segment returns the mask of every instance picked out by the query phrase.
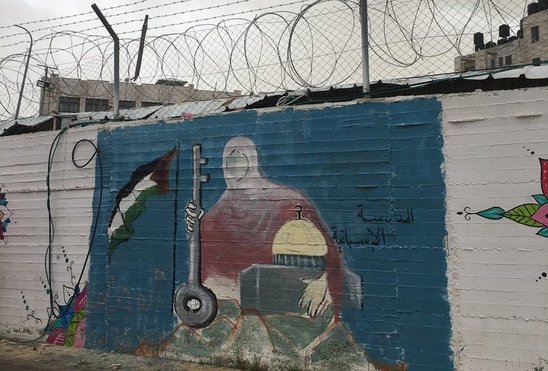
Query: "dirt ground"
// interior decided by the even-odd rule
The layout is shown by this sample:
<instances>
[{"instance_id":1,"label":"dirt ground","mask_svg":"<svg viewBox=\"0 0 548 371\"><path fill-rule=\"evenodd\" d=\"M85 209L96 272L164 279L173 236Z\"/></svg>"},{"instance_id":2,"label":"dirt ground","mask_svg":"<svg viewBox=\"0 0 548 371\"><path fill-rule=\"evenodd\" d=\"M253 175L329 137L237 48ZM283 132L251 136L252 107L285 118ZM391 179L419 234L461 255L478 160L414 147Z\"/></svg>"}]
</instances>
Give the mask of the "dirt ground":
<instances>
[{"instance_id":1,"label":"dirt ground","mask_svg":"<svg viewBox=\"0 0 548 371\"><path fill-rule=\"evenodd\" d=\"M0 370L12 371L33 370L130 370L162 371L179 370L204 371L229 371L235 369L178 361L110 353L101 351L67 347L41 343L22 344L0 339Z\"/></svg>"}]
</instances>

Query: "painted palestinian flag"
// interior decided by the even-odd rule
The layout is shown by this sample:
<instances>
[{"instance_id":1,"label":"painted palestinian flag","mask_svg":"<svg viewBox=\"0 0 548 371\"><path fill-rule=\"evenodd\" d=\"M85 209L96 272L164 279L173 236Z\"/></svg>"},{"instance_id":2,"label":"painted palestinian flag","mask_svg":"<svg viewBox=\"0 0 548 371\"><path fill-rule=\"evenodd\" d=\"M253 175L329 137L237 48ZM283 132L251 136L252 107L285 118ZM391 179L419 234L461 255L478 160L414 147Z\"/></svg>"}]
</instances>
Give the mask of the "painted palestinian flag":
<instances>
[{"instance_id":1,"label":"painted palestinian flag","mask_svg":"<svg viewBox=\"0 0 548 371\"><path fill-rule=\"evenodd\" d=\"M146 202L150 197L160 194L165 194L169 189L169 170L173 159L179 152L179 148L175 148L163 156L143 165L139 166L132 174L127 184L124 185L117 194L115 200L115 204L110 217L108 228L109 245L108 252L109 262L116 248L122 243L129 240L134 235L133 223L145 210Z\"/></svg>"}]
</instances>

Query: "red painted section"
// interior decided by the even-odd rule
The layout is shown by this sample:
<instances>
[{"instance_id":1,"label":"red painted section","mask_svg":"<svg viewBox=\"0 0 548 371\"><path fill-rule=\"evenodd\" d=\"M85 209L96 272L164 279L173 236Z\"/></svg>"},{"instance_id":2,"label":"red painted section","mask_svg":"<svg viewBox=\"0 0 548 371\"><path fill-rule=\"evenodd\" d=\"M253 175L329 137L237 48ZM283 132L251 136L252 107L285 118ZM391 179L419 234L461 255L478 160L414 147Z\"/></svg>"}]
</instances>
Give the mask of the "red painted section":
<instances>
[{"instance_id":1,"label":"red painted section","mask_svg":"<svg viewBox=\"0 0 548 371\"><path fill-rule=\"evenodd\" d=\"M150 178L153 181L157 183L160 193L163 194L169 191L169 171L172 160L179 150L178 149L174 149L160 159Z\"/></svg>"},{"instance_id":2,"label":"red painted section","mask_svg":"<svg viewBox=\"0 0 548 371\"><path fill-rule=\"evenodd\" d=\"M48 343L56 345L64 345L65 339L65 330L61 328L55 328L49 335L46 341Z\"/></svg>"},{"instance_id":3,"label":"red painted section","mask_svg":"<svg viewBox=\"0 0 548 371\"><path fill-rule=\"evenodd\" d=\"M86 308L87 307L88 295L88 287L86 286L77 296L75 299L74 303L74 307L73 309L75 313L79 312L81 310Z\"/></svg>"},{"instance_id":4,"label":"red painted section","mask_svg":"<svg viewBox=\"0 0 548 371\"><path fill-rule=\"evenodd\" d=\"M3 215L2 216L0 211L0 240L4 240L4 236L2 227ZM0 193L0 200L5 199L5 193Z\"/></svg>"},{"instance_id":5,"label":"red painted section","mask_svg":"<svg viewBox=\"0 0 548 371\"><path fill-rule=\"evenodd\" d=\"M85 348L85 343L86 323L86 317L79 322L75 335L74 343L74 347L81 348Z\"/></svg>"},{"instance_id":6,"label":"red painted section","mask_svg":"<svg viewBox=\"0 0 548 371\"><path fill-rule=\"evenodd\" d=\"M281 186L276 189L239 189L227 191L215 206L206 215L201 223L202 245L202 279L209 277L223 277L230 280L227 284L237 285L238 273L254 264L273 264L272 245L276 234L285 223L296 218L295 205L303 206L302 217L311 221L322 233L329 249L326 258L329 290L333 299L337 317L340 312L340 303L344 277L342 259L339 248L333 240L313 205L303 196L297 192Z\"/></svg>"},{"instance_id":7,"label":"red painted section","mask_svg":"<svg viewBox=\"0 0 548 371\"><path fill-rule=\"evenodd\" d=\"M326 267L328 286L333 302L336 320L340 318L341 297L344 284L343 263L339 248L333 239L313 204L302 194L285 186L274 183L262 174L258 161L258 154L255 145L250 139L243 137L235 137L228 142L223 152L223 168L227 189L218 202L206 213L201 223L201 272L203 282L209 277L219 277L225 279L228 288L238 285L238 274L253 264L273 264L272 248L274 239L277 233L284 224L299 217L295 209L297 205L302 206L301 218L310 220L322 234L327 244Z\"/></svg>"},{"instance_id":8,"label":"red painted section","mask_svg":"<svg viewBox=\"0 0 548 371\"><path fill-rule=\"evenodd\" d=\"M541 170L541 181L542 191L544 195L548 197L548 160L540 158Z\"/></svg>"}]
</instances>

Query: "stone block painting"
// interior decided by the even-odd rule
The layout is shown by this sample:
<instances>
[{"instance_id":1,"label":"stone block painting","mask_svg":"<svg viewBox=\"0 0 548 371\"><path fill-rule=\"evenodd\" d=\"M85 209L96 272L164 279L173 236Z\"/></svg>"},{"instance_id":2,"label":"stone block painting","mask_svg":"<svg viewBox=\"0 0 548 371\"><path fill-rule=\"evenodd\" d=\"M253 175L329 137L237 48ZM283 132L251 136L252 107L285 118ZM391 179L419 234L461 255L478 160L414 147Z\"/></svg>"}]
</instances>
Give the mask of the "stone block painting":
<instances>
[{"instance_id":1,"label":"stone block painting","mask_svg":"<svg viewBox=\"0 0 548 371\"><path fill-rule=\"evenodd\" d=\"M120 128L99 133L98 139L104 165L97 169L97 179L103 179L105 197L96 222L102 232L95 239L91 257L89 299L86 316L86 346L144 355L205 361L225 357L259 358L268 364L323 365L349 369L405 370L410 369L451 369L450 326L444 243L444 186L441 170L439 103L435 100L421 100L412 103L358 105L315 111L282 111L258 115L254 112L207 117L179 123ZM417 339L434 348L430 356L421 351ZM428 283L412 282L414 274L421 274ZM423 334L434 326L435 332Z\"/></svg>"}]
</instances>

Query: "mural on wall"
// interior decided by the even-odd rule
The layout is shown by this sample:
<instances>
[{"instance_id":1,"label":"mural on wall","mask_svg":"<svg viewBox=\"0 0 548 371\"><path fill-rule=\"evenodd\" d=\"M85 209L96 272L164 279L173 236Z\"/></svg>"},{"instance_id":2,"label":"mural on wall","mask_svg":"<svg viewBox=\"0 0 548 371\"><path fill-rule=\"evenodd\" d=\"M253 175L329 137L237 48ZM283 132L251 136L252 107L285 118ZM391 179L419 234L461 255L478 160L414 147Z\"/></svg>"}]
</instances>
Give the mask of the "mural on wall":
<instances>
[{"instance_id":1,"label":"mural on wall","mask_svg":"<svg viewBox=\"0 0 548 371\"><path fill-rule=\"evenodd\" d=\"M27 313L26 318L27 321L32 320L37 324L43 325L47 324L46 328L47 332L46 342L51 344L68 346L85 347L86 319L86 311L88 300L88 287L86 283L84 288L80 290L75 273L73 269L75 262L69 258L65 247L61 245L62 255L57 253L56 260L66 264L65 270L70 274L66 284L61 284L60 290L53 289L51 284L41 276L36 279L49 299L50 304L45 310L42 318L31 305L30 299L26 297L25 292L21 291L21 299ZM51 273L46 273L46 277L51 275Z\"/></svg>"},{"instance_id":2,"label":"mural on wall","mask_svg":"<svg viewBox=\"0 0 548 371\"><path fill-rule=\"evenodd\" d=\"M365 367L368 362L364 351L341 321L341 306L346 305L360 309L363 302L362 282L359 275L345 268L340 249L332 238L314 205L300 192L275 182L264 176L259 165L257 149L253 141L245 137L235 137L228 141L223 152L223 169L226 191L207 213L201 207L200 183L208 180L200 172L200 164L207 163L200 154L201 146L194 146L194 196L186 209L187 230L190 234L190 280L176 291L175 309L182 322L170 341L166 342L161 350L167 353L184 345L190 356L215 341L217 351L235 346L234 338L254 346L259 353L269 350L279 355L317 360L330 358L334 347L338 349L338 357ZM293 333L296 325L300 333ZM205 331L193 329L208 327Z\"/></svg>"},{"instance_id":3,"label":"mural on wall","mask_svg":"<svg viewBox=\"0 0 548 371\"><path fill-rule=\"evenodd\" d=\"M548 160L540 158L541 177L541 184L542 194L531 195L537 203L526 203L515 207L507 211L500 207L496 206L477 212L472 212L468 206L464 210L457 213L464 216L466 220L470 220L473 214L491 220L498 220L506 218L523 225L537 229L537 235L544 237L548 237Z\"/></svg>"},{"instance_id":4,"label":"mural on wall","mask_svg":"<svg viewBox=\"0 0 548 371\"><path fill-rule=\"evenodd\" d=\"M43 323L41 319L40 318L36 316L36 312L30 305L29 301L25 296L24 290L20 292L21 296L21 299L27 313L27 314L25 318L27 321L32 320L34 320L36 324L41 324Z\"/></svg>"},{"instance_id":5,"label":"mural on wall","mask_svg":"<svg viewBox=\"0 0 548 371\"><path fill-rule=\"evenodd\" d=\"M52 344L85 348L86 319L86 310L88 299L88 289L87 285L81 292L77 286L73 287L62 285L64 304L61 304L59 294L57 293L50 295L51 290L42 277L38 278L46 293L51 299L52 306L47 308L46 318L40 318L35 309L31 307L29 298L26 297L24 291L20 292L21 296L21 300L27 313L25 319L33 321L38 325L43 325L48 324L46 328L47 332L46 342Z\"/></svg>"},{"instance_id":6,"label":"mural on wall","mask_svg":"<svg viewBox=\"0 0 548 371\"><path fill-rule=\"evenodd\" d=\"M130 179L116 194L114 207L112 210L108 226L109 245L108 254L110 260L116 248L122 243L130 239L134 235L133 222L145 211L146 200L157 194L165 194L169 189L169 180L166 175L169 170L172 160L178 153L178 149L175 148L164 155L146 164L139 166L131 175Z\"/></svg>"},{"instance_id":7,"label":"mural on wall","mask_svg":"<svg viewBox=\"0 0 548 371\"><path fill-rule=\"evenodd\" d=\"M8 202L7 197L5 191L5 186L2 184L0 184L0 238L4 243L7 243L6 235L7 231L8 224L11 223L11 218L13 214L8 207Z\"/></svg>"},{"instance_id":8,"label":"mural on wall","mask_svg":"<svg viewBox=\"0 0 548 371\"><path fill-rule=\"evenodd\" d=\"M540 177L542 194L536 194L532 196L536 203L526 203L515 207L507 211L500 207L496 206L477 212L472 212L469 207L465 207L463 211L456 212L459 215L464 215L466 220L471 220L472 215L477 215L486 219L493 220L498 220L506 218L523 225L537 229L537 235L543 237L548 238L548 159L539 158L541 172ZM547 273L543 272L534 280L538 282L547 277Z\"/></svg>"},{"instance_id":9,"label":"mural on wall","mask_svg":"<svg viewBox=\"0 0 548 371\"><path fill-rule=\"evenodd\" d=\"M444 186L442 172L440 105L436 100L419 100L413 103L360 105L313 111L290 111L260 114L249 112L196 119L190 123L144 125L101 131L97 138L105 162L97 172L96 203L102 178L108 194L101 212L95 215L100 231L91 249L89 306L86 321L86 346L145 355L198 360L229 356L259 357L288 364L330 364L342 368L452 370L449 305L447 299ZM432 356L422 350L425 345L432 349ZM141 196L149 189L157 189L145 197Z\"/></svg>"},{"instance_id":10,"label":"mural on wall","mask_svg":"<svg viewBox=\"0 0 548 371\"><path fill-rule=\"evenodd\" d=\"M189 272L188 281L179 286L174 294L174 309L182 323L190 327L202 328L207 326L216 318L218 307L218 303L216 295L209 289L202 284L202 279L200 274L202 249L201 246L201 231L199 220L203 215L204 211L201 207L202 201L202 196L201 185L208 181L209 177L201 173L201 165L207 163L207 159L201 155L201 145L194 145L192 162L193 166L192 187L192 199L187 207L186 218L188 224L186 229L189 234Z\"/></svg>"},{"instance_id":11,"label":"mural on wall","mask_svg":"<svg viewBox=\"0 0 548 371\"><path fill-rule=\"evenodd\" d=\"M50 326L50 331L46 341L51 344L68 346L85 347L86 317L86 310L88 299L88 287L86 286L83 290L75 289L74 296L64 305L59 305L54 310L54 314L56 318Z\"/></svg>"}]
</instances>

